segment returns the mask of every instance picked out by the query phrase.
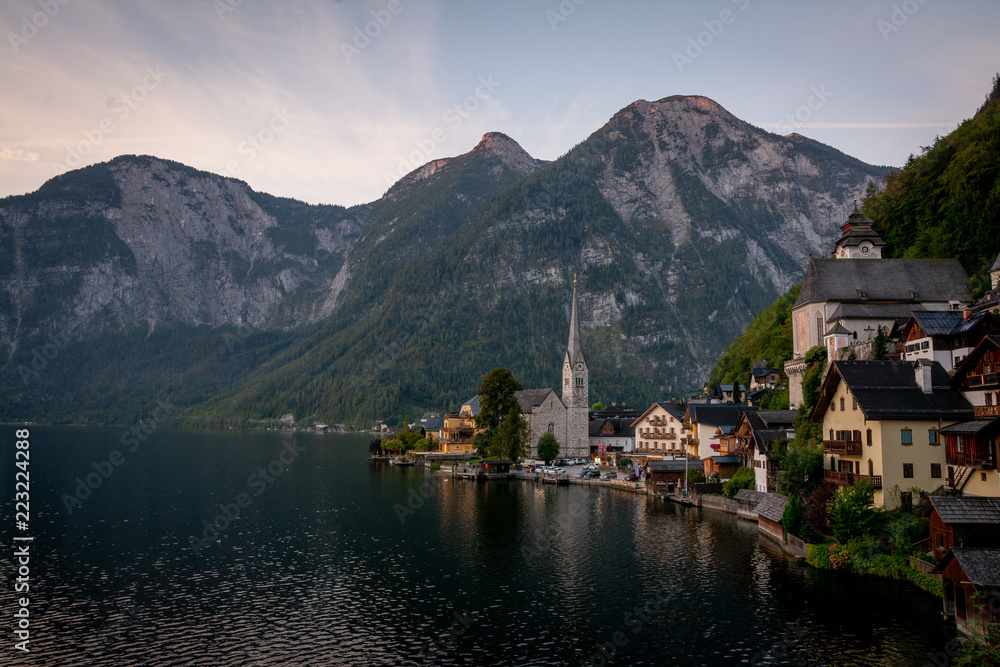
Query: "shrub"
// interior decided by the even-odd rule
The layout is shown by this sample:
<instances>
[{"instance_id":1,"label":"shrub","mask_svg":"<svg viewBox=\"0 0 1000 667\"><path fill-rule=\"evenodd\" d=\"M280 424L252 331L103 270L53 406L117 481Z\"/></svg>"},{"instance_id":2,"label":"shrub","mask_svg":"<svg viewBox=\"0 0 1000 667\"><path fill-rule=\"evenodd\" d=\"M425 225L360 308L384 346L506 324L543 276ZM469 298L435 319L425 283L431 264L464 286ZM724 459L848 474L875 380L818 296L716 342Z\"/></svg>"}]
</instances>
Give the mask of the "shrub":
<instances>
[{"instance_id":1,"label":"shrub","mask_svg":"<svg viewBox=\"0 0 1000 667\"><path fill-rule=\"evenodd\" d=\"M755 488L755 473L753 469L749 468L739 468L731 479L724 483L722 492L723 496L730 498L734 497L740 489L749 489L751 490Z\"/></svg>"},{"instance_id":2,"label":"shrub","mask_svg":"<svg viewBox=\"0 0 1000 667\"><path fill-rule=\"evenodd\" d=\"M874 490L871 484L859 479L853 486L842 487L834 497L830 509L830 527L837 539L843 542L868 536L878 531L882 522L880 512L874 508Z\"/></svg>"}]
</instances>

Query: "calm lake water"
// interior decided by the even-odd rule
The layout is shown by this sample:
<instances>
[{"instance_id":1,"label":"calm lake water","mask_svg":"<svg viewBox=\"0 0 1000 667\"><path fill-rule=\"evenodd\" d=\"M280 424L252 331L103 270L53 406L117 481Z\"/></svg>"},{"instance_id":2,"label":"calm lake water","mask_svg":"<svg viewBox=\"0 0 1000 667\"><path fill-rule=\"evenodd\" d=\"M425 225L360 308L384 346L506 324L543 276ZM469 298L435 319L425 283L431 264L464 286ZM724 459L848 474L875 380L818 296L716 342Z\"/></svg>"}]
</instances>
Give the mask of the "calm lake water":
<instances>
[{"instance_id":1,"label":"calm lake water","mask_svg":"<svg viewBox=\"0 0 1000 667\"><path fill-rule=\"evenodd\" d=\"M947 643L950 630L940 617L938 600L902 583L820 572L788 561L779 549L759 537L756 525L719 512L686 508L618 491L579 486L555 488L520 481L477 484L425 476L423 469L400 469L367 462L367 436L296 434L293 438L275 433L196 432L160 429L144 442L121 441L125 428L31 428L31 653L12 651L14 510L14 426L1 426L3 461L0 465L3 635L0 665L578 665L725 665L729 664L920 665ZM81 488L82 504L67 501L91 472L95 489ZM217 518L217 536L191 546ZM119 466L102 464L117 450ZM777 643L785 657L767 653Z\"/></svg>"}]
</instances>

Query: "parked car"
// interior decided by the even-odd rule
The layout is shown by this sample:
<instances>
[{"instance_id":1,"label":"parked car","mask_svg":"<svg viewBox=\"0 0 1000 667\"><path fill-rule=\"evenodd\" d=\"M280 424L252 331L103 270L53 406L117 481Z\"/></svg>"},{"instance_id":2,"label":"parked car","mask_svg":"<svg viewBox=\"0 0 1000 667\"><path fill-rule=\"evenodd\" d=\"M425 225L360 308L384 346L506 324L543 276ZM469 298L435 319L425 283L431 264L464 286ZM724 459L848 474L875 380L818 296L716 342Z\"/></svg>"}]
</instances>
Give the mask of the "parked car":
<instances>
[{"instance_id":1,"label":"parked car","mask_svg":"<svg viewBox=\"0 0 1000 667\"><path fill-rule=\"evenodd\" d=\"M613 471L609 471L604 473L601 477L601 479L606 480L617 479L617 473Z\"/></svg>"},{"instance_id":2,"label":"parked car","mask_svg":"<svg viewBox=\"0 0 1000 667\"><path fill-rule=\"evenodd\" d=\"M599 471L593 470L588 470L583 473L584 478L591 479L596 479L600 477Z\"/></svg>"},{"instance_id":3,"label":"parked car","mask_svg":"<svg viewBox=\"0 0 1000 667\"><path fill-rule=\"evenodd\" d=\"M577 458L573 460L573 464L576 465L581 465L585 464L585 460L581 458Z\"/></svg>"},{"instance_id":4,"label":"parked car","mask_svg":"<svg viewBox=\"0 0 1000 667\"><path fill-rule=\"evenodd\" d=\"M639 477L634 473L629 473L624 479L624 481L629 482L637 482L639 481Z\"/></svg>"}]
</instances>

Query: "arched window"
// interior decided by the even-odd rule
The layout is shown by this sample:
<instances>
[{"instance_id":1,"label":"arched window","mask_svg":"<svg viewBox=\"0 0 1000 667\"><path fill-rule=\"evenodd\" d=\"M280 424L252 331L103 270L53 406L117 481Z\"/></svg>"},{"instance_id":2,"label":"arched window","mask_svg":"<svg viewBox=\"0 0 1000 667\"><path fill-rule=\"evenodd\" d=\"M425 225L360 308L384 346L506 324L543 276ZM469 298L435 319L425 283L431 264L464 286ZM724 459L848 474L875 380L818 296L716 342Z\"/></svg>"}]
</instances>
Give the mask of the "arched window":
<instances>
[{"instance_id":1,"label":"arched window","mask_svg":"<svg viewBox=\"0 0 1000 667\"><path fill-rule=\"evenodd\" d=\"M548 426L548 433L550 434L554 434L554 425L553 423L549 423Z\"/></svg>"},{"instance_id":2,"label":"arched window","mask_svg":"<svg viewBox=\"0 0 1000 667\"><path fill-rule=\"evenodd\" d=\"M823 318L821 313L817 311L816 315L816 319L817 345L822 345L823 341L824 330L823 323Z\"/></svg>"}]
</instances>

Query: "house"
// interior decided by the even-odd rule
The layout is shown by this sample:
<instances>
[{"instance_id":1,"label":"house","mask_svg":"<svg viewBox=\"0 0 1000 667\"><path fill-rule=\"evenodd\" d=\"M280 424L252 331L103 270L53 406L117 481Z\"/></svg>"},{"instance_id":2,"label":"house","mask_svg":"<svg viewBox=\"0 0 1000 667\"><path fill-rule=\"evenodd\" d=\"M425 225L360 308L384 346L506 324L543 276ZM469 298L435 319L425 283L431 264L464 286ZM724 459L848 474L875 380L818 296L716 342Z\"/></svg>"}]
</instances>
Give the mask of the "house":
<instances>
[{"instance_id":1,"label":"house","mask_svg":"<svg viewBox=\"0 0 1000 667\"><path fill-rule=\"evenodd\" d=\"M957 629L963 635L970 636L984 629L986 624L1000 622L1000 576L1000 549L953 548L937 565L931 573L941 575L943 590L943 604L945 616L955 618Z\"/></svg>"},{"instance_id":2,"label":"house","mask_svg":"<svg viewBox=\"0 0 1000 667\"><path fill-rule=\"evenodd\" d=\"M749 390L752 392L764 389L771 389L775 388L781 383L782 375L779 370L768 368L766 360L754 362L754 366L751 372Z\"/></svg>"},{"instance_id":3,"label":"house","mask_svg":"<svg viewBox=\"0 0 1000 667\"><path fill-rule=\"evenodd\" d=\"M443 418L438 412L428 411L421 417L420 424L425 431L429 440L436 442L439 437L441 429L443 425Z\"/></svg>"},{"instance_id":4,"label":"house","mask_svg":"<svg viewBox=\"0 0 1000 667\"><path fill-rule=\"evenodd\" d=\"M1000 334L1000 318L986 311L975 313L969 309L962 311L923 311L913 312L908 320L892 337L899 339L902 348L901 359L906 360L924 359L938 361L948 372L952 371L988 334Z\"/></svg>"},{"instance_id":5,"label":"house","mask_svg":"<svg viewBox=\"0 0 1000 667\"><path fill-rule=\"evenodd\" d=\"M711 401L732 404L734 401L734 391L735 383L727 384L716 384L713 389L713 393L709 397ZM741 401L747 394L747 387L741 383L739 384L740 394Z\"/></svg>"},{"instance_id":6,"label":"house","mask_svg":"<svg viewBox=\"0 0 1000 667\"><path fill-rule=\"evenodd\" d=\"M783 543L786 535L782 521L784 509L788 499L785 495L774 493L767 493L758 503L756 507L759 529L762 533Z\"/></svg>"},{"instance_id":7,"label":"house","mask_svg":"<svg viewBox=\"0 0 1000 667\"><path fill-rule=\"evenodd\" d=\"M952 387L962 392L973 406L975 420L942 429L946 450L949 485L952 490L978 496L1000 496L1000 474L997 469L1000 462L1000 335L988 335L959 363L951 380Z\"/></svg>"},{"instance_id":8,"label":"house","mask_svg":"<svg viewBox=\"0 0 1000 667\"><path fill-rule=\"evenodd\" d=\"M753 469L755 473L755 490L762 492L776 492L778 487L778 465L772 454L772 446L779 441L791 441L795 436L793 425L797 412L793 410L767 411L744 412L735 430L738 442L737 453L741 466Z\"/></svg>"},{"instance_id":9,"label":"house","mask_svg":"<svg viewBox=\"0 0 1000 667\"><path fill-rule=\"evenodd\" d=\"M634 438L635 430L632 426L633 418L617 418L611 417L591 419L590 423L589 440L590 449L589 453L591 457L619 456L634 453Z\"/></svg>"},{"instance_id":10,"label":"house","mask_svg":"<svg viewBox=\"0 0 1000 667\"><path fill-rule=\"evenodd\" d=\"M638 457L653 460L661 460L665 458L684 457L687 437L683 429L683 423L686 407L680 403L656 402L631 423L634 433L635 444L634 452Z\"/></svg>"},{"instance_id":11,"label":"house","mask_svg":"<svg viewBox=\"0 0 1000 667\"><path fill-rule=\"evenodd\" d=\"M1000 498L963 497L945 496L930 496L921 514L929 517L931 548L936 559L943 558L952 547L1000 548Z\"/></svg>"},{"instance_id":12,"label":"house","mask_svg":"<svg viewBox=\"0 0 1000 667\"><path fill-rule=\"evenodd\" d=\"M474 419L480 410L479 398L477 394L463 404L459 413L447 414L442 418L437 439L437 451L442 454L454 454L471 455L474 451L473 440L477 431Z\"/></svg>"},{"instance_id":13,"label":"house","mask_svg":"<svg viewBox=\"0 0 1000 667\"><path fill-rule=\"evenodd\" d=\"M683 418L683 430L687 432L687 437L682 439L682 444L686 445L688 457L703 459L715 454L720 445L719 438L739 422L741 415L745 412L757 411L754 407L740 405L696 404L689 404ZM720 431L720 426L726 426L725 430Z\"/></svg>"},{"instance_id":14,"label":"house","mask_svg":"<svg viewBox=\"0 0 1000 667\"><path fill-rule=\"evenodd\" d=\"M914 489L932 492L944 486L943 469L946 458L939 429L974 417L972 406L962 394L949 385L949 376L938 362L914 361L834 361L827 371L811 419L822 424L827 481L839 485L850 485L860 478L875 486L875 504L889 508L897 507L906 497L890 497L889 491L897 488L902 495Z\"/></svg>"},{"instance_id":15,"label":"house","mask_svg":"<svg viewBox=\"0 0 1000 667\"><path fill-rule=\"evenodd\" d=\"M798 298L792 308L793 358L784 365L789 381L790 407L797 407L803 401L801 385L806 366L804 360L807 351L814 346L830 345L837 352L829 358L837 359L845 342L854 350L856 358L865 359L870 355L873 340L880 330L886 332L905 322L913 311L960 311L973 303L967 286L968 276L956 259L881 259L882 240L871 230L872 221L855 211L842 228L843 234L835 246L834 259L810 259Z\"/></svg>"},{"instance_id":16,"label":"house","mask_svg":"<svg viewBox=\"0 0 1000 667\"><path fill-rule=\"evenodd\" d=\"M704 460L704 473L707 479L715 477L722 481L726 481L732 478L739 466L739 460L736 454L713 455Z\"/></svg>"},{"instance_id":17,"label":"house","mask_svg":"<svg viewBox=\"0 0 1000 667\"><path fill-rule=\"evenodd\" d=\"M684 483L686 472L692 470L700 470L704 472L702 461L676 459L674 460L648 460L645 467L647 488L657 492L673 493L684 487Z\"/></svg>"},{"instance_id":18,"label":"house","mask_svg":"<svg viewBox=\"0 0 1000 667\"><path fill-rule=\"evenodd\" d=\"M987 311L995 313L1000 313L1000 255L998 255L989 272L991 280L991 289L972 307L975 312Z\"/></svg>"}]
</instances>

